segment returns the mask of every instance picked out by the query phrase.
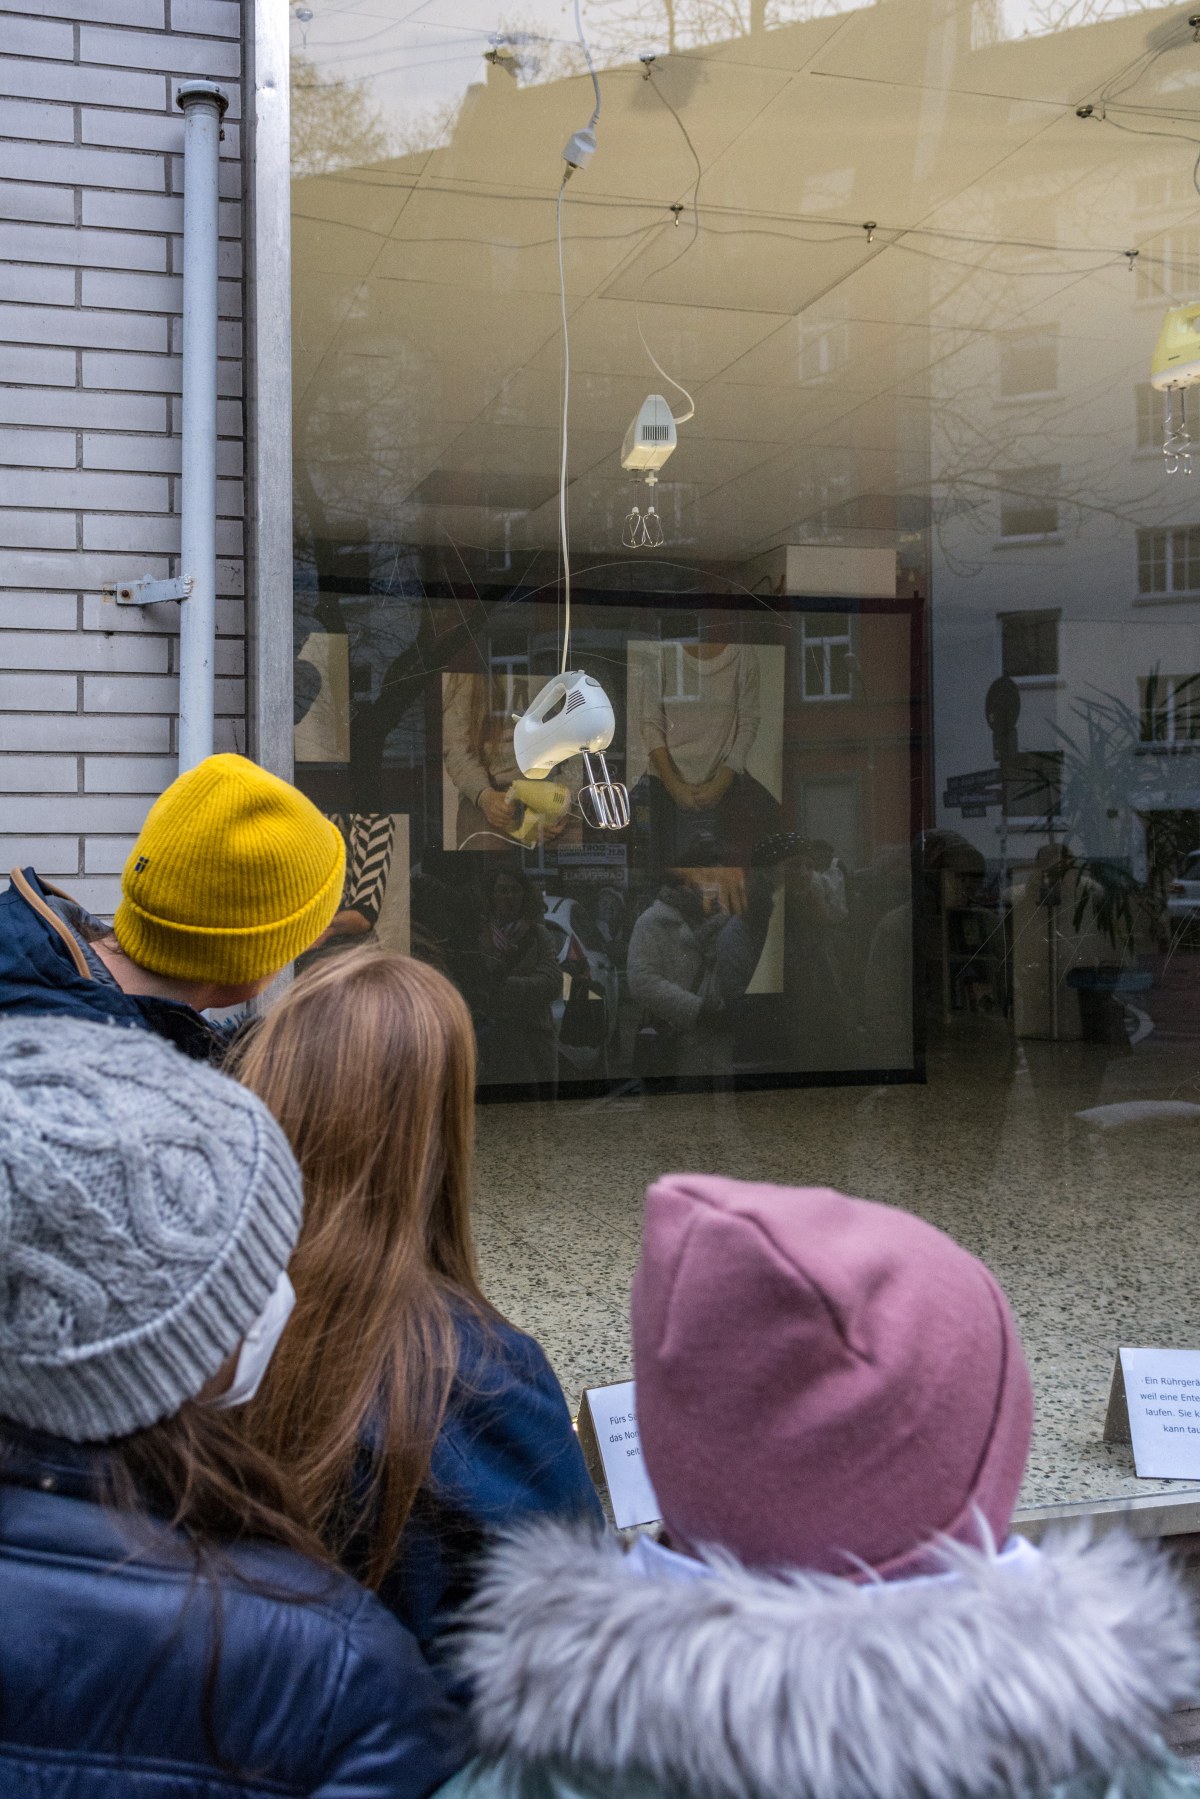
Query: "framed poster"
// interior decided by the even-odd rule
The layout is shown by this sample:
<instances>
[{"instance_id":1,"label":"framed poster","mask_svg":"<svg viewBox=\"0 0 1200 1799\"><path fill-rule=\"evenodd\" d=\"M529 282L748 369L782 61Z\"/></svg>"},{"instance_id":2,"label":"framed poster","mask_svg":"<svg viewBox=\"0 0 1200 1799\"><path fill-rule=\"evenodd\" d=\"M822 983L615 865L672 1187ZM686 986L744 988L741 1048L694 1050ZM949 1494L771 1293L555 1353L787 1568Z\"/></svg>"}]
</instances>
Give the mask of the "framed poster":
<instances>
[{"instance_id":1,"label":"framed poster","mask_svg":"<svg viewBox=\"0 0 1200 1799\"><path fill-rule=\"evenodd\" d=\"M592 830L578 808L582 766L576 757L539 785L524 781L513 754L513 723L558 665L556 610L544 597L437 589L414 594L345 595L345 648L328 641L337 600L322 596L321 666L345 670L345 722L326 764L311 760L317 737L309 724L296 779L332 816L405 819L404 875L389 873L390 914L398 915L397 879L408 884L403 914L410 952L437 963L465 993L477 1028L481 1098L584 1096L639 1083L649 1091L922 1078L921 1020L915 976L912 852L922 830L925 783L920 601L892 600L576 595L570 661L602 682L617 719L608 765L630 790L631 826L621 833ZM312 631L300 648L312 660Z\"/></svg>"}]
</instances>

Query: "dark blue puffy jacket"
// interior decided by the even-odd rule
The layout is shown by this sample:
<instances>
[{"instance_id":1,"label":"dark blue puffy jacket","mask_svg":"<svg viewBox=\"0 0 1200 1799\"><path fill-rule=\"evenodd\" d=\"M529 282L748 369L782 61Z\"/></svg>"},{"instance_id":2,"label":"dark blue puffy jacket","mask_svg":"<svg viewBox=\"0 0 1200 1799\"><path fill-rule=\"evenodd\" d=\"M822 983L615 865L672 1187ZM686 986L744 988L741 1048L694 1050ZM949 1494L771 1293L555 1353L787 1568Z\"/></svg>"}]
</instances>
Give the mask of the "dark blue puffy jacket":
<instances>
[{"instance_id":1,"label":"dark blue puffy jacket","mask_svg":"<svg viewBox=\"0 0 1200 1799\"><path fill-rule=\"evenodd\" d=\"M429 1479L406 1526L397 1561L379 1589L381 1598L412 1633L436 1667L445 1647L439 1641L472 1591L482 1553L496 1530L535 1517L589 1520L603 1527L603 1512L582 1455L562 1390L539 1343L501 1319L482 1320L464 1308L458 1315L459 1367L443 1426L435 1445Z\"/></svg>"},{"instance_id":2,"label":"dark blue puffy jacket","mask_svg":"<svg viewBox=\"0 0 1200 1799\"><path fill-rule=\"evenodd\" d=\"M12 872L8 889L0 897L0 1011L65 1015L157 1032L195 1059L218 1060L225 1040L197 1011L181 1002L156 997L125 994L115 983L95 980L70 930L47 904L47 895L69 900L69 896L41 881L32 868Z\"/></svg>"},{"instance_id":3,"label":"dark blue puffy jacket","mask_svg":"<svg viewBox=\"0 0 1200 1799\"><path fill-rule=\"evenodd\" d=\"M228 1799L235 1795L312 1795L325 1799L424 1799L464 1763L467 1753L461 1716L447 1704L412 1639L374 1598L348 1580L280 1548L241 1547L227 1551L229 1571L211 1583L194 1579L192 1559L164 1526L143 1527L140 1537L94 1500L84 1451L7 1427L0 1471L0 1795L12 1799Z\"/></svg>"}]
</instances>

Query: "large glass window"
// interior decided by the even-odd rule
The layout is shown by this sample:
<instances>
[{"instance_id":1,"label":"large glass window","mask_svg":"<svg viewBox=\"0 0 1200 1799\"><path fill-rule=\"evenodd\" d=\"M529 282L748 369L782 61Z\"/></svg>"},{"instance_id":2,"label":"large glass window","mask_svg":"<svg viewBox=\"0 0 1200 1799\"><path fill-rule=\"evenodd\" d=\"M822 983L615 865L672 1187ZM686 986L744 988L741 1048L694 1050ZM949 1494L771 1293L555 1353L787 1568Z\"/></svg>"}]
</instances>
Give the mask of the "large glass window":
<instances>
[{"instance_id":1,"label":"large glass window","mask_svg":"<svg viewBox=\"0 0 1200 1799\"><path fill-rule=\"evenodd\" d=\"M440 0L310 0L293 10L293 141L296 777L346 835L350 875L328 953L368 938L436 961L462 987L477 1027L481 1109L483 1251L496 1297L542 1333L569 1388L629 1373L624 1317L642 1187L667 1165L823 1184L914 1207L987 1258L1013 1296L1041 1386L1028 1504L1108 1500L1155 1490L1101 1434L1116 1347L1195 1342L1192 1147L1178 1103L1198 1101L1200 529L1187 473L1169 474L1149 362L1166 309L1200 292L1200 203L1180 94L1196 81L1191 33L1175 9L994 0L778 0L742 8L699 0L585 0L582 14L602 98L593 153L564 181L563 148L592 118L596 94L568 7ZM578 756L530 782L515 759L514 721L560 665L565 617L564 520L571 573L571 665L602 685L615 715L608 767L631 796L628 829L594 829Z\"/></svg>"},{"instance_id":2,"label":"large glass window","mask_svg":"<svg viewBox=\"0 0 1200 1799\"><path fill-rule=\"evenodd\" d=\"M1191 526L1177 529L1143 529L1138 531L1138 559L1139 591L1144 595L1200 594L1200 527Z\"/></svg>"},{"instance_id":3,"label":"large glass window","mask_svg":"<svg viewBox=\"0 0 1200 1799\"><path fill-rule=\"evenodd\" d=\"M1016 680L1058 677L1059 669L1059 644L1060 612L1056 610L1050 612L1036 611L1002 614L1000 619L1002 673Z\"/></svg>"}]
</instances>

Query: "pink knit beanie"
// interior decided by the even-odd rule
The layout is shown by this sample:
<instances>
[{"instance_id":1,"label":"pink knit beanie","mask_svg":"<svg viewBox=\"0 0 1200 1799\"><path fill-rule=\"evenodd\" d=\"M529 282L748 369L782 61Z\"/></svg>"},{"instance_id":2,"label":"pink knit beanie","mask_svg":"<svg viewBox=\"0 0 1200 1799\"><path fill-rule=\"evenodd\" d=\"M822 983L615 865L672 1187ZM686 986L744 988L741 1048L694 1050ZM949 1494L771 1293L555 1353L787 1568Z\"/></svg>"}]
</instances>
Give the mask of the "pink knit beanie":
<instances>
[{"instance_id":1,"label":"pink knit beanie","mask_svg":"<svg viewBox=\"0 0 1200 1799\"><path fill-rule=\"evenodd\" d=\"M682 1547L722 1546L748 1567L801 1567L849 1576L861 1562L890 1578L927 1569L938 1536L979 1545L981 1516L998 1543L1007 1535L1031 1440L1032 1394L1024 1356L1004 1295L987 1268L943 1233L905 1211L814 1188L785 1188L706 1176L672 1175L648 1191L642 1258L633 1285L632 1314L638 1418L646 1465L672 1539Z\"/></svg>"}]
</instances>

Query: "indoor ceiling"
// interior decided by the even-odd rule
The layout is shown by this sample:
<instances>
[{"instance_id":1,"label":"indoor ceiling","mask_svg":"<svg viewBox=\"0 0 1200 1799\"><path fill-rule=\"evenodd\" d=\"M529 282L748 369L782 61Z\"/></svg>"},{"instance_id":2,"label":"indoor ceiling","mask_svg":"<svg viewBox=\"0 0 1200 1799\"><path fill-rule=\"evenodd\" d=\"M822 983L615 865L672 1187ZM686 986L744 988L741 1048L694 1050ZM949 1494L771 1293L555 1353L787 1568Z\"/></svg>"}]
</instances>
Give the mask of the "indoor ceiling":
<instances>
[{"instance_id":1,"label":"indoor ceiling","mask_svg":"<svg viewBox=\"0 0 1200 1799\"><path fill-rule=\"evenodd\" d=\"M920 527L975 442L994 486L1000 465L1072 464L1077 487L1087 465L1118 501L1133 442L1133 404L1168 296L1187 297L1200 285L1200 197L1191 181L1200 54L1181 8L1117 13L1053 0L894 0L813 17L737 19L737 0L674 7L682 49L662 54L662 12L633 0L596 0L583 14L602 66L598 153L564 190L565 272L572 361L571 521L577 551L616 551L633 490L619 459L623 433L648 392L666 389L648 350L696 401L657 494L674 542L696 558L747 559L782 541L883 542ZM509 31L519 75L484 60L509 16L482 4L307 1L315 15L296 44L318 125L293 190L297 506L308 535L537 550L556 541L561 344L555 216L561 145L591 114L592 84L562 33L565 13ZM1062 393L1021 404L998 393L999 335L1026 327L1056 333ZM1113 93L1106 120L1075 113ZM641 44L660 52L647 79Z\"/></svg>"}]
</instances>

